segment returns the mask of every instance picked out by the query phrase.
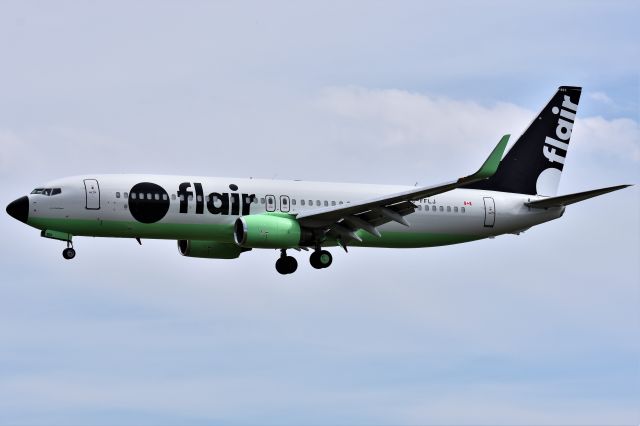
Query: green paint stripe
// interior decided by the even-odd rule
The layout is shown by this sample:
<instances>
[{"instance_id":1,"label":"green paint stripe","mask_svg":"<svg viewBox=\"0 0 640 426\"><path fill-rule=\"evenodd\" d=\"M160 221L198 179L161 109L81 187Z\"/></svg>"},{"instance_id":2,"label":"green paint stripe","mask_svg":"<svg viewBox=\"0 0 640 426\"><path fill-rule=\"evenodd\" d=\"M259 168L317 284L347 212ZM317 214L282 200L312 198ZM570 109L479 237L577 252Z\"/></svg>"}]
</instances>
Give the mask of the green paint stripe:
<instances>
[{"instance_id":1,"label":"green paint stripe","mask_svg":"<svg viewBox=\"0 0 640 426\"><path fill-rule=\"evenodd\" d=\"M145 224L133 221L109 221L43 218L30 218L27 224L42 230L53 230L79 236L110 237L164 239L174 240L185 239L215 241L226 243L233 243L233 224L181 224L163 223ZM362 243L352 242L350 246L400 248L414 248L447 245L468 242L484 238L483 236L430 233L418 232L382 232L382 237L378 238L361 230L356 233L362 239Z\"/></svg>"},{"instance_id":2,"label":"green paint stripe","mask_svg":"<svg viewBox=\"0 0 640 426\"><path fill-rule=\"evenodd\" d=\"M470 235L442 234L438 233L410 232L387 232L381 231L382 235L381 238L376 237L363 231L358 231L357 235L362 238L362 243L353 242L351 245L358 246L387 248L408 248L431 247L463 243L486 238L482 236Z\"/></svg>"},{"instance_id":3,"label":"green paint stripe","mask_svg":"<svg viewBox=\"0 0 640 426\"><path fill-rule=\"evenodd\" d=\"M28 224L40 229L50 229L71 234L78 236L142 238L167 239L188 239L233 242L233 224L183 224L161 223L145 224L133 221L111 221L43 218L29 218Z\"/></svg>"}]
</instances>

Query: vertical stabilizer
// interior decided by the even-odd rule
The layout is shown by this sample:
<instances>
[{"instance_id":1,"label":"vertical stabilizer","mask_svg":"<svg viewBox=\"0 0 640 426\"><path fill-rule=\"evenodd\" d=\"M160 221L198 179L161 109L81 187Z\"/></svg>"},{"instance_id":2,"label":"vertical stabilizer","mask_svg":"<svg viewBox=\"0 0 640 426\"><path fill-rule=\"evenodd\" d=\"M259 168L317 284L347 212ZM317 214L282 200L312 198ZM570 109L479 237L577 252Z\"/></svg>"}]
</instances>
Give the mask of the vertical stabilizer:
<instances>
[{"instance_id":1,"label":"vertical stabilizer","mask_svg":"<svg viewBox=\"0 0 640 426\"><path fill-rule=\"evenodd\" d=\"M581 92L581 87L561 86L550 100L512 147L502 160L495 174L487 180L468 185L466 188L491 190L536 195L553 196L557 194L558 186L566 158Z\"/></svg>"}]
</instances>

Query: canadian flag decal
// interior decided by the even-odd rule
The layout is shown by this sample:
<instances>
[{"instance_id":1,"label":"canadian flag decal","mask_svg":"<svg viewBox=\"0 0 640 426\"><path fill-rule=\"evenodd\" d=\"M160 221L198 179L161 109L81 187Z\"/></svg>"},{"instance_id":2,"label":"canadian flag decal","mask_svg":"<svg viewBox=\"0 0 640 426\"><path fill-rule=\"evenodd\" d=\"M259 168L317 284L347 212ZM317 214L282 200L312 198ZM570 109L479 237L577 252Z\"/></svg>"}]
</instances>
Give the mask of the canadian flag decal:
<instances>
[{"instance_id":1,"label":"canadian flag decal","mask_svg":"<svg viewBox=\"0 0 640 426\"><path fill-rule=\"evenodd\" d=\"M464 201L464 205L467 206L467 205L471 206L472 204L472 202L470 201Z\"/></svg>"}]
</instances>

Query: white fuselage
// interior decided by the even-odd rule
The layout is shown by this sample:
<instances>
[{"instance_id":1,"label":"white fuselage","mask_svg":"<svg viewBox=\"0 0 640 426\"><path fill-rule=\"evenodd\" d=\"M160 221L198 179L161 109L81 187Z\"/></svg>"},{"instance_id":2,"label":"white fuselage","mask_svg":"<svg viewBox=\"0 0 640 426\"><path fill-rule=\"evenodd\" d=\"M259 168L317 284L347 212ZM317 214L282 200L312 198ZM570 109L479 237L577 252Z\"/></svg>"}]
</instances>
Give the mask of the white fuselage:
<instances>
[{"instance_id":1,"label":"white fuselage","mask_svg":"<svg viewBox=\"0 0 640 426\"><path fill-rule=\"evenodd\" d=\"M40 229L49 229L80 236L123 237L206 240L233 243L233 223L240 215L280 212L295 215L306 211L356 202L378 196L407 190L412 187L384 185L181 176L133 175L94 175L70 177L50 182L44 188L61 188L57 195L29 194L29 224ZM466 189L458 189L433 197L414 201L417 210L406 217L409 228L393 221L378 228L383 237L377 238L360 231L365 238L355 245L378 247L423 247L468 241L508 233L517 233L532 226L560 217L565 208L532 209L523 204L539 197L501 192ZM136 220L135 213L136 203L142 195L144 200L149 196L160 204L166 204L166 211L159 220L147 223ZM167 195L135 191L136 184L150 182L164 190Z\"/></svg>"}]
</instances>

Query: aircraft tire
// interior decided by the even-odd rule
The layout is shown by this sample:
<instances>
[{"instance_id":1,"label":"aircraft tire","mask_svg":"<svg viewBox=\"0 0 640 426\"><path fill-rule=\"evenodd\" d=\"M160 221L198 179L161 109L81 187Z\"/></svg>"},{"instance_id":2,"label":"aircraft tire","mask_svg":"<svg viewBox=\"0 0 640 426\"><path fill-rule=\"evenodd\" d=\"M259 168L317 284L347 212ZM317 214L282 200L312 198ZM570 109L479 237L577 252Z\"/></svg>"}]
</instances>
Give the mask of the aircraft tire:
<instances>
[{"instance_id":1,"label":"aircraft tire","mask_svg":"<svg viewBox=\"0 0 640 426\"><path fill-rule=\"evenodd\" d=\"M67 248L63 250L62 254L64 258L65 259L69 260L73 259L76 255L76 253L74 249L72 248Z\"/></svg>"},{"instance_id":2,"label":"aircraft tire","mask_svg":"<svg viewBox=\"0 0 640 426\"><path fill-rule=\"evenodd\" d=\"M298 264L295 258L291 256L285 256L278 259L275 266L277 271L282 275L291 274L297 270Z\"/></svg>"},{"instance_id":3,"label":"aircraft tire","mask_svg":"<svg viewBox=\"0 0 640 426\"><path fill-rule=\"evenodd\" d=\"M298 264L297 260L293 257L292 256L288 256L284 259L286 259L287 268L289 275L297 270Z\"/></svg>"},{"instance_id":4,"label":"aircraft tire","mask_svg":"<svg viewBox=\"0 0 640 426\"><path fill-rule=\"evenodd\" d=\"M315 251L311 254L310 259L310 265L316 269L323 269L329 267L332 263L332 257L331 253L326 250L321 250L319 251Z\"/></svg>"}]
</instances>

